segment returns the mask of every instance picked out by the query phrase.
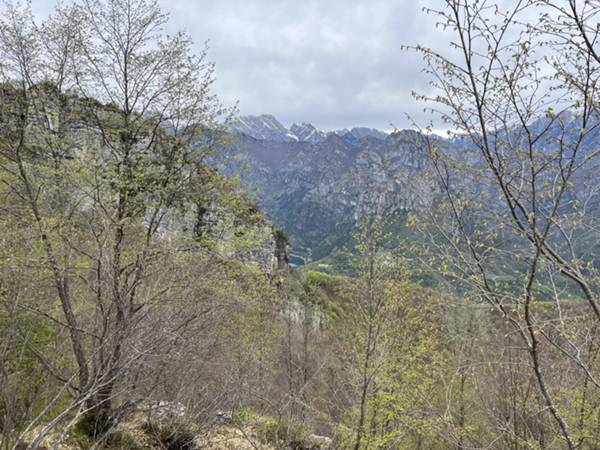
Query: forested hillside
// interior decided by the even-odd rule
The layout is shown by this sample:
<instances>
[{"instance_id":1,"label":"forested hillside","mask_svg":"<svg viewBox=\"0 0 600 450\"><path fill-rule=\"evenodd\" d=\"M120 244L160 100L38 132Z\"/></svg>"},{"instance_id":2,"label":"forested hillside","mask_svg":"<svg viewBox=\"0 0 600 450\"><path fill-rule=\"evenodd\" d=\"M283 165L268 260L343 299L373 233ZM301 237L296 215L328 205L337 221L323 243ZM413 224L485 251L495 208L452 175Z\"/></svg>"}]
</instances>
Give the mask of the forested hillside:
<instances>
[{"instance_id":1,"label":"forested hillside","mask_svg":"<svg viewBox=\"0 0 600 450\"><path fill-rule=\"evenodd\" d=\"M214 94L215 69L207 48L198 54L186 32L168 34L169 18L154 0L80 0L58 5L41 21L27 3L4 4L0 25L0 450L226 449L600 449L600 307L598 169L598 77L600 66L596 2L534 0L498 5L484 1L446 0L424 13L453 36L449 49L409 48L423 57L431 92L417 95L450 130L443 138L430 125L387 134L368 127L325 132L307 123L285 127L272 116L241 117ZM290 267L290 249L313 263L301 268Z\"/></svg>"}]
</instances>

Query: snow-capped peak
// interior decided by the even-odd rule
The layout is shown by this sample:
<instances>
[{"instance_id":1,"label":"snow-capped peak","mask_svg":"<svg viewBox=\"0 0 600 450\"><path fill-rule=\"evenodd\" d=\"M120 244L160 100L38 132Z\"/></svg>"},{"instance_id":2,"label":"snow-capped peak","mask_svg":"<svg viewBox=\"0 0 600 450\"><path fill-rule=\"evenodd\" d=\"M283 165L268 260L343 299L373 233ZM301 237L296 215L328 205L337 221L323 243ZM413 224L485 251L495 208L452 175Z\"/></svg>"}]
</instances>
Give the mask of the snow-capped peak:
<instances>
[{"instance_id":1,"label":"snow-capped peak","mask_svg":"<svg viewBox=\"0 0 600 450\"><path fill-rule=\"evenodd\" d=\"M299 139L277 120L273 115L266 114L258 116L241 116L236 118L231 125L232 130L252 137L256 139L283 142L292 142Z\"/></svg>"},{"instance_id":2,"label":"snow-capped peak","mask_svg":"<svg viewBox=\"0 0 600 450\"><path fill-rule=\"evenodd\" d=\"M235 119L231 126L232 130L252 137L259 140L282 142L305 142L316 144L325 140L327 136L333 134L353 141L368 137L382 140L386 138L387 134L376 129L361 127L357 127L350 129L344 129L331 132L326 132L317 128L312 124L304 122L300 124L294 123L289 129L284 126L272 115L267 114L256 116L241 116Z\"/></svg>"},{"instance_id":3,"label":"snow-capped peak","mask_svg":"<svg viewBox=\"0 0 600 450\"><path fill-rule=\"evenodd\" d=\"M299 141L304 142L317 143L323 141L326 137L326 133L314 127L312 124L303 122L301 125L295 124L290 127L290 131L297 137Z\"/></svg>"}]
</instances>

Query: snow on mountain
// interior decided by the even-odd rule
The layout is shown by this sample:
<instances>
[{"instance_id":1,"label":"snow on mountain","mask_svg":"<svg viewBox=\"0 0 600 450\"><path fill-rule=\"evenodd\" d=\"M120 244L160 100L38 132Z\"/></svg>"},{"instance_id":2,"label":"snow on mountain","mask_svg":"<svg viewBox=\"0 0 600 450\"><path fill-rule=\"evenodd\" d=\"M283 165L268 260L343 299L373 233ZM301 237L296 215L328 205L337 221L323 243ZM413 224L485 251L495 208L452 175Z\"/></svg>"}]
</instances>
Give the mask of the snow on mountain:
<instances>
[{"instance_id":1,"label":"snow on mountain","mask_svg":"<svg viewBox=\"0 0 600 450\"><path fill-rule=\"evenodd\" d=\"M318 143L322 141L326 138L327 134L323 131L316 128L310 123L302 123L301 125L295 124L291 125L290 131L297 137L299 141L303 142Z\"/></svg>"},{"instance_id":2,"label":"snow on mountain","mask_svg":"<svg viewBox=\"0 0 600 450\"><path fill-rule=\"evenodd\" d=\"M285 127L272 115L267 114L258 116L241 116L235 119L231 126L232 130L252 137L259 140L279 142L291 142L298 141L298 138Z\"/></svg>"},{"instance_id":3,"label":"snow on mountain","mask_svg":"<svg viewBox=\"0 0 600 450\"><path fill-rule=\"evenodd\" d=\"M232 130L259 140L275 142L307 142L312 144L316 144L322 142L330 135L336 135L352 141L367 138L374 138L380 140L384 140L387 136L387 134L376 129L362 127L358 127L327 132L318 129L310 123L294 124L288 129L277 120L273 115L266 114L258 116L241 116L234 120L231 126Z\"/></svg>"}]
</instances>

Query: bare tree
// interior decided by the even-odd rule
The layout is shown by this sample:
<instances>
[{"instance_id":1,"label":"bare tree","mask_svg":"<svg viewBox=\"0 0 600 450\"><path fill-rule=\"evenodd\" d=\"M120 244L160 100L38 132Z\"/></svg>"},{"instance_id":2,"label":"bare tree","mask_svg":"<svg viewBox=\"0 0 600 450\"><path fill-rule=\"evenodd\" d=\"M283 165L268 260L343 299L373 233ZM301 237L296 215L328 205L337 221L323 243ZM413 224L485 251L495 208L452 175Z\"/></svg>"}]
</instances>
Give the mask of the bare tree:
<instances>
[{"instance_id":1,"label":"bare tree","mask_svg":"<svg viewBox=\"0 0 600 450\"><path fill-rule=\"evenodd\" d=\"M84 410L90 433L99 435L118 420L127 402L113 409L113 401L124 387L119 385L133 365L146 356L130 346L141 322L147 317L147 308L159 291L164 297L177 291L178 278L163 279L171 285L156 286L157 274L174 249L165 244L165 236L175 236L172 222L177 210L193 209L203 192L206 173L202 164L203 158L219 146L223 128L220 121L232 111L222 108L210 90L214 77L214 66L206 61L206 49L198 57L193 53L191 40L183 32L167 38L162 29L167 19L155 1L129 0L101 2L91 0L60 8L42 25L36 24L29 9L9 5L0 27L0 45L3 101L1 163L5 175L2 179L13 206L21 201L23 206L10 211L31 226L27 237L40 243L40 272L48 271L61 306L62 318L57 319L68 333L73 359L77 367L77 381L69 381L69 389ZM45 360L51 373L62 379L60 371ZM30 445L36 447L43 433Z\"/></svg>"},{"instance_id":2,"label":"bare tree","mask_svg":"<svg viewBox=\"0 0 600 450\"><path fill-rule=\"evenodd\" d=\"M565 446L571 449L578 447L567 402L561 398L555 374L550 369L550 350L558 349L560 357L577 369L581 381L597 383L597 371L587 363L588 353L579 338L573 316L581 312L573 297L581 297L587 301L589 312L598 322L600 314L597 278L593 254L587 253L586 242L594 235L598 186L591 175L597 166L597 149L593 140L598 127L595 105L597 72L593 64L593 37L573 38L578 33L561 29L562 20L554 16L551 8L536 9L536 2L517 1L501 6L492 2L446 1L443 10L426 10L439 21L438 26L452 34L451 51L443 54L427 48L416 47L424 55L434 94L416 96L434 104L434 108L452 131L453 140L449 143L430 135L427 144L432 169L441 191L435 211L431 215L436 243L440 236L449 244L440 249L443 256L436 262L444 273L459 281L479 298L491 303L517 332L529 356L529 361L544 408L553 418ZM580 16L574 1L561 10L569 10L575 27L579 16L591 20L595 9L588 1ZM554 304L554 316L544 316L541 305ZM561 45L552 45L557 38Z\"/></svg>"}]
</instances>

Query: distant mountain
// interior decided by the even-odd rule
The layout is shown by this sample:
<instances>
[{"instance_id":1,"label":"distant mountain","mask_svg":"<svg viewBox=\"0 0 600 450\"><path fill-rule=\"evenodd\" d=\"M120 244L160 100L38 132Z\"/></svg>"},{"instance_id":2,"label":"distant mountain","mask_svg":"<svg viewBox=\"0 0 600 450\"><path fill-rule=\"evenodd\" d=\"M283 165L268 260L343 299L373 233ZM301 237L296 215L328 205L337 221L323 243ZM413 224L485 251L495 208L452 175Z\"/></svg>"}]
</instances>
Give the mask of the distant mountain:
<instances>
[{"instance_id":1,"label":"distant mountain","mask_svg":"<svg viewBox=\"0 0 600 450\"><path fill-rule=\"evenodd\" d=\"M294 124L290 127L290 131L297 137L300 142L304 142L317 143L322 141L327 137L327 133L314 127L311 123L303 123L300 125Z\"/></svg>"},{"instance_id":2,"label":"distant mountain","mask_svg":"<svg viewBox=\"0 0 600 450\"><path fill-rule=\"evenodd\" d=\"M252 137L256 139L277 142L293 142L298 141L298 137L293 134L278 121L274 116L266 114L258 116L242 116L235 119L231 125L232 130L243 135Z\"/></svg>"},{"instance_id":3,"label":"distant mountain","mask_svg":"<svg viewBox=\"0 0 600 450\"><path fill-rule=\"evenodd\" d=\"M328 132L318 129L310 123L294 124L288 129L276 119L273 115L266 114L258 116L241 116L235 119L231 125L231 129L236 133L259 140L278 142L306 142L314 144L322 142L330 135L337 135L349 140L358 140L366 137L370 137L379 140L385 140L388 134L382 131L370 128L360 127L332 131Z\"/></svg>"},{"instance_id":4,"label":"distant mountain","mask_svg":"<svg viewBox=\"0 0 600 450\"><path fill-rule=\"evenodd\" d=\"M389 134L370 128L345 129L326 133L307 123L295 124L288 130L271 115L240 117L233 127L237 135L236 142L230 152L237 157L228 159L223 171L230 175L239 174L248 188L255 191L260 205L289 238L293 252L313 259L320 259L346 244L360 219L370 212L381 210L391 213L405 211L415 207L431 196L431 188L423 178L417 176L425 163L423 154L417 150L422 146L420 134L411 131ZM415 190L414 184L421 184Z\"/></svg>"},{"instance_id":5,"label":"distant mountain","mask_svg":"<svg viewBox=\"0 0 600 450\"><path fill-rule=\"evenodd\" d=\"M369 137L380 140L384 140L388 135L381 131L376 129L363 127L356 127L349 130L345 129L334 132L341 136L356 139L360 139L364 138Z\"/></svg>"},{"instance_id":6,"label":"distant mountain","mask_svg":"<svg viewBox=\"0 0 600 450\"><path fill-rule=\"evenodd\" d=\"M415 131L405 130L388 134L371 128L356 128L325 132L308 123L294 124L289 130L272 116L241 117L235 127L236 138L227 158L217 164L228 176L239 175L249 191L255 192L258 203L271 219L289 238L293 253L313 261L325 258L337 268L342 255L352 246L354 232L363 218L374 211L385 214L391 227L389 235L399 236L402 242L394 242L395 248L420 238L405 226L406 213L413 210L423 210L432 206L440 192L437 179L432 173L423 135ZM565 113L558 122L542 117L532 121L528 129L546 136L535 143L538 161L548 160L549 167L560 159L559 146L562 136L566 142L576 142L581 128L580 118ZM567 214L572 205L585 204L589 210L588 216L600 219L600 196L589 190L597 185L589 180L596 179L600 165L589 163L575 170L573 180L578 189L565 194L565 201L561 212ZM448 138L436 137L438 147L445 147L446 156L458 163L480 168L487 166L472 142L463 135ZM491 179L466 176L453 182L473 195L484 194L490 207L497 207L499 212L504 207L502 197ZM582 143L576 159L582 163L600 147L600 127L592 127ZM489 137L492 143L510 141L512 145L527 145L528 135L522 126ZM600 254L600 246L594 236L576 244L576 252ZM504 163L514 165L515 173L520 170L520 158L512 158ZM547 178L550 186L554 182L553 173L538 174ZM507 240L503 245L517 245ZM537 204L544 208L542 197ZM600 260L594 263L600 270Z\"/></svg>"}]
</instances>

